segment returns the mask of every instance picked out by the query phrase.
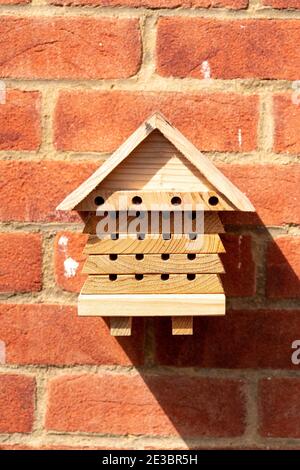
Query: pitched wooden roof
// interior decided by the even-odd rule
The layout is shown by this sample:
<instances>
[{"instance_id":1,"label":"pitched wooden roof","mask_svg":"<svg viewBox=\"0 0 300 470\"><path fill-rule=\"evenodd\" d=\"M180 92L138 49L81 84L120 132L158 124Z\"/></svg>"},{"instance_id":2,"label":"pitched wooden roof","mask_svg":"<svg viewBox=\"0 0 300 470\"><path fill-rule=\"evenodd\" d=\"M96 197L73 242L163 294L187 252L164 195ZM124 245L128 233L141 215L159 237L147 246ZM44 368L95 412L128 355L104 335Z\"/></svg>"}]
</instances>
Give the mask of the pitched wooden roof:
<instances>
[{"instance_id":1,"label":"pitched wooden roof","mask_svg":"<svg viewBox=\"0 0 300 470\"><path fill-rule=\"evenodd\" d=\"M255 210L253 206L245 194L240 191L233 183L222 174L208 158L204 155L179 131L170 124L162 114L156 112L133 132L127 140L85 181L62 201L57 208L59 210L72 210L92 192L120 163L128 157L131 153L154 129L158 129L184 156L188 160L192 163L203 176L214 186L217 191L223 195L234 205L237 210L254 212Z\"/></svg>"}]
</instances>

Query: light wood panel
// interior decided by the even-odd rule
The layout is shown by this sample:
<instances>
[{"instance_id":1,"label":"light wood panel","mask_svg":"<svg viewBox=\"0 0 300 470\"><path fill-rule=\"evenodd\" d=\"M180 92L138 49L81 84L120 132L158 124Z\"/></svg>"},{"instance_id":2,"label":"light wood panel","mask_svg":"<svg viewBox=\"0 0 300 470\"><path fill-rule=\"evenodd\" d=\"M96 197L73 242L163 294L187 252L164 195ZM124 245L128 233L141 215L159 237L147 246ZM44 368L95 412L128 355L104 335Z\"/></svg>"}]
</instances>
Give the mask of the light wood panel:
<instances>
[{"instance_id":1,"label":"light wood panel","mask_svg":"<svg viewBox=\"0 0 300 470\"><path fill-rule=\"evenodd\" d=\"M194 279L192 280L187 279L187 275L179 274L174 274L168 275L168 279L162 280L160 275L155 275L147 274L145 275L136 275L141 277L138 279L133 275L115 275L116 280L110 280L109 276L94 275L88 277L83 286L81 292L83 294L148 294L146 293L154 294L158 292L168 294L176 293L197 294L202 294L207 293L216 294L223 293L223 288L218 274L205 274L193 275ZM164 273L162 276L166 276Z\"/></svg>"},{"instance_id":2,"label":"light wood panel","mask_svg":"<svg viewBox=\"0 0 300 470\"><path fill-rule=\"evenodd\" d=\"M193 317L189 316L184 316L182 317L172 317L172 334L175 335L193 335Z\"/></svg>"},{"instance_id":3,"label":"light wood panel","mask_svg":"<svg viewBox=\"0 0 300 470\"><path fill-rule=\"evenodd\" d=\"M81 316L117 316L130 317L139 316L143 317L156 316L210 316L214 316L225 315L225 294L160 294L128 295L124 294L106 295L86 295L80 294L78 302L78 314Z\"/></svg>"},{"instance_id":4,"label":"light wood panel","mask_svg":"<svg viewBox=\"0 0 300 470\"><path fill-rule=\"evenodd\" d=\"M163 190L159 191L118 191L104 190L100 188L94 190L80 203L76 206L75 210L80 211L96 211L98 208L102 211L123 211L127 210L154 211L170 210L174 211L193 210L208 210L213 211L234 210L234 206L226 201L222 195L214 191L193 192L191 191L181 192L177 191L172 192ZM173 198L180 198L181 203L177 204L172 204ZM100 205L96 202L100 196L105 202ZM134 203L135 198L139 198L142 202L139 204ZM215 201L215 204L210 203L210 201Z\"/></svg>"},{"instance_id":5,"label":"light wood panel","mask_svg":"<svg viewBox=\"0 0 300 470\"><path fill-rule=\"evenodd\" d=\"M224 273L224 268L218 255L214 254L173 254L169 255L163 254L151 254L147 255L140 254L136 255L117 255L116 260L113 255L90 255L83 266L82 273L91 275L96 274L134 274L138 273L142 274L177 273ZM190 260L188 256L193 257Z\"/></svg>"},{"instance_id":6,"label":"light wood panel","mask_svg":"<svg viewBox=\"0 0 300 470\"><path fill-rule=\"evenodd\" d=\"M130 317L111 317L110 320L110 332L112 336L130 336L131 334L132 322L132 318Z\"/></svg>"},{"instance_id":7,"label":"light wood panel","mask_svg":"<svg viewBox=\"0 0 300 470\"><path fill-rule=\"evenodd\" d=\"M219 236L220 235L199 235L196 240L190 240L186 235L180 236L173 235L170 240L165 240L160 236L150 235L146 234L144 240L139 240L131 236L121 237L117 240L105 239L101 240L96 236L90 236L84 250L84 254L122 254L143 253L145 254L154 253L219 253L226 252Z\"/></svg>"},{"instance_id":8,"label":"light wood panel","mask_svg":"<svg viewBox=\"0 0 300 470\"><path fill-rule=\"evenodd\" d=\"M190 191L202 192L203 191L214 191L213 187L194 165L193 165L178 151L174 145L165 138L158 130L154 130L130 155L127 159L123 162L111 173L105 179L101 185L101 189L126 190L157 190L185 191L188 187Z\"/></svg>"},{"instance_id":9,"label":"light wood panel","mask_svg":"<svg viewBox=\"0 0 300 470\"><path fill-rule=\"evenodd\" d=\"M156 212L147 212L139 217L133 216L127 216L126 212L119 217L119 214L113 215L108 214L104 216L89 215L82 233L96 234L98 222L103 221L103 224L98 226L98 231L102 233L112 234L113 233L135 233L141 231L141 227L146 227L146 233L160 233L169 231L172 233L187 233L188 231L202 233L211 234L224 233L224 228L217 212L205 212L199 213L194 212L184 213L176 213L175 220L172 211L169 215ZM137 226L132 224L133 220L140 221L143 225ZM105 221L107 226L103 226ZM176 229L174 231L174 221Z\"/></svg>"}]
</instances>

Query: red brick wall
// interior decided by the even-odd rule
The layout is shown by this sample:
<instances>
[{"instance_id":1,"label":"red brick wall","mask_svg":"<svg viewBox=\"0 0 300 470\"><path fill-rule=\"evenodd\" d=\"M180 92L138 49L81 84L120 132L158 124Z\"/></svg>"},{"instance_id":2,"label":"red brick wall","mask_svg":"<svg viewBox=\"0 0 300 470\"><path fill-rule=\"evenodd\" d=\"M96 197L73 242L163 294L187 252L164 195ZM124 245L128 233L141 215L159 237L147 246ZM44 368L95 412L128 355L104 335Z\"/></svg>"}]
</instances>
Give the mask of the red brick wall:
<instances>
[{"instance_id":1,"label":"red brick wall","mask_svg":"<svg viewBox=\"0 0 300 470\"><path fill-rule=\"evenodd\" d=\"M300 212L299 208L300 184L300 81L300 0L227 0L33 0L0 0L0 76L6 86L6 97L1 96L0 119L0 448L254 448L300 448L300 366L290 360L300 338ZM77 214L55 212L56 205L97 167L149 114L158 108L251 198L258 214L227 214L222 217L228 231L223 240L228 252L222 257L228 274L223 278L228 299L226 318L196 318L194 337L171 337L170 319L135 319L132 337L115 339L109 333L107 322L100 318L79 318L76 313L77 294L84 278L80 273L85 236L81 235L82 223Z\"/></svg>"}]
</instances>

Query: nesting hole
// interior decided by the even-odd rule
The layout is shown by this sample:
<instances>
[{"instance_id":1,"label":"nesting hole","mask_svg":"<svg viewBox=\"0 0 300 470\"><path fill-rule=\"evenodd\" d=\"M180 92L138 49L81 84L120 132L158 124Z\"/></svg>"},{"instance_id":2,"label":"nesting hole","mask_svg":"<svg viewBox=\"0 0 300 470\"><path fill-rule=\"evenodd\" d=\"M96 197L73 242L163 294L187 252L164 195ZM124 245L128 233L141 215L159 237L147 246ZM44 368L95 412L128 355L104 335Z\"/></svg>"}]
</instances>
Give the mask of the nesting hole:
<instances>
[{"instance_id":1,"label":"nesting hole","mask_svg":"<svg viewBox=\"0 0 300 470\"><path fill-rule=\"evenodd\" d=\"M109 257L110 260L113 261L117 260L118 259L118 255L116 254L110 254Z\"/></svg>"},{"instance_id":2,"label":"nesting hole","mask_svg":"<svg viewBox=\"0 0 300 470\"><path fill-rule=\"evenodd\" d=\"M216 196L211 196L208 200L209 205L214 206L216 206L219 202L219 198Z\"/></svg>"},{"instance_id":3,"label":"nesting hole","mask_svg":"<svg viewBox=\"0 0 300 470\"><path fill-rule=\"evenodd\" d=\"M136 260L143 260L144 259L144 255L142 254L136 254L135 256Z\"/></svg>"},{"instance_id":4,"label":"nesting hole","mask_svg":"<svg viewBox=\"0 0 300 470\"><path fill-rule=\"evenodd\" d=\"M137 235L137 240L144 240L145 238L145 234L144 233L140 233L138 234Z\"/></svg>"},{"instance_id":5,"label":"nesting hole","mask_svg":"<svg viewBox=\"0 0 300 470\"><path fill-rule=\"evenodd\" d=\"M162 236L163 240L170 240L171 238L171 233L163 233Z\"/></svg>"},{"instance_id":6,"label":"nesting hole","mask_svg":"<svg viewBox=\"0 0 300 470\"><path fill-rule=\"evenodd\" d=\"M119 234L118 233L115 233L111 234L111 239L114 240L118 240L119 238Z\"/></svg>"},{"instance_id":7,"label":"nesting hole","mask_svg":"<svg viewBox=\"0 0 300 470\"><path fill-rule=\"evenodd\" d=\"M132 203L136 205L140 205L142 202L142 198L139 196L134 196L132 199Z\"/></svg>"},{"instance_id":8,"label":"nesting hole","mask_svg":"<svg viewBox=\"0 0 300 470\"><path fill-rule=\"evenodd\" d=\"M169 274L161 274L161 280L164 281L168 280L169 278Z\"/></svg>"},{"instance_id":9,"label":"nesting hole","mask_svg":"<svg viewBox=\"0 0 300 470\"><path fill-rule=\"evenodd\" d=\"M173 198L172 196L171 203L171 204L176 206L181 204L182 201L180 197L178 196L174 196Z\"/></svg>"},{"instance_id":10,"label":"nesting hole","mask_svg":"<svg viewBox=\"0 0 300 470\"><path fill-rule=\"evenodd\" d=\"M94 200L95 204L98 206L103 205L105 201L103 197L101 196L96 196Z\"/></svg>"},{"instance_id":11,"label":"nesting hole","mask_svg":"<svg viewBox=\"0 0 300 470\"><path fill-rule=\"evenodd\" d=\"M161 259L165 261L169 260L170 256L169 254L165 253L161 255Z\"/></svg>"},{"instance_id":12,"label":"nesting hole","mask_svg":"<svg viewBox=\"0 0 300 470\"><path fill-rule=\"evenodd\" d=\"M187 275L187 280L191 281L195 280L196 276L195 274L190 273L188 274Z\"/></svg>"},{"instance_id":13,"label":"nesting hole","mask_svg":"<svg viewBox=\"0 0 300 470\"><path fill-rule=\"evenodd\" d=\"M117 274L109 274L109 279L110 281L114 281L117 280Z\"/></svg>"},{"instance_id":14,"label":"nesting hole","mask_svg":"<svg viewBox=\"0 0 300 470\"><path fill-rule=\"evenodd\" d=\"M190 233L189 235L189 239L192 240L196 240L198 235L196 234L198 233Z\"/></svg>"},{"instance_id":15,"label":"nesting hole","mask_svg":"<svg viewBox=\"0 0 300 470\"><path fill-rule=\"evenodd\" d=\"M143 280L144 276L143 274L135 274L135 279L138 281Z\"/></svg>"},{"instance_id":16,"label":"nesting hole","mask_svg":"<svg viewBox=\"0 0 300 470\"><path fill-rule=\"evenodd\" d=\"M191 261L196 259L196 254L191 253L187 255L188 260L192 260Z\"/></svg>"}]
</instances>

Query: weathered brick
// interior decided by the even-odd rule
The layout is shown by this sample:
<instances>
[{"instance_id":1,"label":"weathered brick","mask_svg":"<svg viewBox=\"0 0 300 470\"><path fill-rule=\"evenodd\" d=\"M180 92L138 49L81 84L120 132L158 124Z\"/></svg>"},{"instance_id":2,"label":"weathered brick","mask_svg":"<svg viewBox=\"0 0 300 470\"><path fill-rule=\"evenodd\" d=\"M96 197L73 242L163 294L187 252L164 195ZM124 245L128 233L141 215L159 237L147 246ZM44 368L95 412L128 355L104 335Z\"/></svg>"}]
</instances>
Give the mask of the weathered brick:
<instances>
[{"instance_id":1,"label":"weathered brick","mask_svg":"<svg viewBox=\"0 0 300 470\"><path fill-rule=\"evenodd\" d=\"M266 286L267 296L271 298L300 298L300 237L289 237L281 237L269 242L267 253L267 282Z\"/></svg>"},{"instance_id":2,"label":"weathered brick","mask_svg":"<svg viewBox=\"0 0 300 470\"><path fill-rule=\"evenodd\" d=\"M56 161L30 162L17 161L0 161L0 220L5 221L15 220L20 221L76 221L80 220L76 214L57 211L55 209L62 199L87 178L99 165L92 162L85 162L81 163ZM300 164L282 166L276 165L243 165L223 164L218 166L231 181L247 194L257 210L257 214L237 213L228 213L222 216L224 223L231 224L255 224L280 225L286 223L300 223L300 216L297 203L300 196Z\"/></svg>"},{"instance_id":3,"label":"weathered brick","mask_svg":"<svg viewBox=\"0 0 300 470\"><path fill-rule=\"evenodd\" d=\"M65 196L74 189L89 176L99 166L94 163L89 163L79 164L53 161L41 162L9 161L0 161L0 220L5 221L81 221L76 213L68 212L55 211L55 209Z\"/></svg>"},{"instance_id":4,"label":"weathered brick","mask_svg":"<svg viewBox=\"0 0 300 470\"><path fill-rule=\"evenodd\" d=\"M274 140L274 151L279 153L296 154L300 154L300 140L299 131L300 109L300 86L294 90L294 93L275 95L274 100L275 137Z\"/></svg>"},{"instance_id":5,"label":"weathered brick","mask_svg":"<svg viewBox=\"0 0 300 470\"><path fill-rule=\"evenodd\" d=\"M119 365L142 364L143 360L144 339L143 330L143 319L137 319L133 322L132 337L115 338L111 336L109 330L109 323L99 317L92 318L78 317L76 308L68 306L39 304L0 304L0 337L2 348L5 348L5 362L11 364L45 364L62 365L85 364L115 364Z\"/></svg>"},{"instance_id":6,"label":"weathered brick","mask_svg":"<svg viewBox=\"0 0 300 470\"><path fill-rule=\"evenodd\" d=\"M161 365L191 367L237 369L291 369L298 370L299 366L293 364L291 358L294 351L292 344L300 330L300 311L292 310L241 310L237 311L229 310L224 317L194 317L194 336L172 336L171 327L171 320L167 318L155 318L156 356L156 362Z\"/></svg>"},{"instance_id":7,"label":"weathered brick","mask_svg":"<svg viewBox=\"0 0 300 470\"><path fill-rule=\"evenodd\" d=\"M183 93L119 92L93 91L95 92L65 91L60 94L55 113L55 141L57 149L80 151L113 151L147 118L155 111L160 111L201 150L236 151L249 151L256 148L257 142L258 100L256 96L248 96L226 93L207 94ZM101 115L101 119L94 118Z\"/></svg>"},{"instance_id":8,"label":"weathered brick","mask_svg":"<svg viewBox=\"0 0 300 470\"><path fill-rule=\"evenodd\" d=\"M136 74L139 68L141 59L141 42L138 19L90 18L26 17L2 17L0 25L0 40L6 44L0 51L0 73L2 77L54 79L78 79L125 78Z\"/></svg>"},{"instance_id":9,"label":"weathered brick","mask_svg":"<svg viewBox=\"0 0 300 470\"><path fill-rule=\"evenodd\" d=\"M300 1L298 0L263 0L263 5L269 6L273 8L280 9L299 9L300 7Z\"/></svg>"},{"instance_id":10,"label":"weathered brick","mask_svg":"<svg viewBox=\"0 0 300 470\"><path fill-rule=\"evenodd\" d=\"M300 402L299 398L300 392L300 382L299 378L282 378L270 377L260 381L258 399L259 399L260 435L267 437L275 437L300 438Z\"/></svg>"},{"instance_id":11,"label":"weathered brick","mask_svg":"<svg viewBox=\"0 0 300 470\"><path fill-rule=\"evenodd\" d=\"M80 292L85 279L86 279L86 275L80 273L86 258L83 254L83 250L87 241L88 237L87 235L79 233L65 232L60 232L56 235L54 247L54 257L56 282L62 289L74 292Z\"/></svg>"},{"instance_id":12,"label":"weathered brick","mask_svg":"<svg viewBox=\"0 0 300 470\"><path fill-rule=\"evenodd\" d=\"M175 17L164 17L159 20L158 25L157 54L157 70L159 74L166 76L204 78L209 67L211 78L231 79L238 78L250 78L295 80L299 79L300 51L294 46L300 42L300 25L298 20L283 20L263 19L241 20L221 20L197 18Z\"/></svg>"},{"instance_id":13,"label":"weathered brick","mask_svg":"<svg viewBox=\"0 0 300 470\"><path fill-rule=\"evenodd\" d=\"M0 233L0 292L27 292L40 290L42 285L42 242L40 234L22 233Z\"/></svg>"},{"instance_id":14,"label":"weathered brick","mask_svg":"<svg viewBox=\"0 0 300 470\"><path fill-rule=\"evenodd\" d=\"M256 214L238 212L226 213L222 218L223 222L229 224L236 224L279 225L287 223L300 223L300 213L298 209L298 203L300 196L300 165L294 164L286 166L270 165L223 165L219 167L230 180L239 187L239 189L246 193L256 210Z\"/></svg>"},{"instance_id":15,"label":"weathered brick","mask_svg":"<svg viewBox=\"0 0 300 470\"><path fill-rule=\"evenodd\" d=\"M0 407L1 411L0 416L0 432L3 433L27 433L32 430L34 409L35 385L35 381L32 377L13 374L0 374Z\"/></svg>"},{"instance_id":16,"label":"weathered brick","mask_svg":"<svg viewBox=\"0 0 300 470\"><path fill-rule=\"evenodd\" d=\"M220 256L225 268L225 274L221 275L223 285L227 296L251 296L255 294L256 285L255 270L255 265L252 253L252 240L251 236L248 236L229 234L222 235L222 239L226 252Z\"/></svg>"},{"instance_id":17,"label":"weathered brick","mask_svg":"<svg viewBox=\"0 0 300 470\"><path fill-rule=\"evenodd\" d=\"M183 8L196 7L206 8L215 7L226 7L230 9L242 9L246 8L248 4L248 0L49 0L49 3L56 5L76 6L79 5L108 6L118 6L141 7L152 8L156 9L161 8L168 8L185 7Z\"/></svg>"},{"instance_id":18,"label":"weathered brick","mask_svg":"<svg viewBox=\"0 0 300 470\"><path fill-rule=\"evenodd\" d=\"M147 375L143 374L135 375L117 375L103 374L99 375L64 376L51 380L49 386L49 400L46 421L46 429L61 431L79 431L95 433L107 433L119 435L137 434L164 435L178 435L182 437L211 436L238 436L244 432L245 410L242 381L202 378L183 376Z\"/></svg>"},{"instance_id":19,"label":"weathered brick","mask_svg":"<svg viewBox=\"0 0 300 470\"><path fill-rule=\"evenodd\" d=\"M35 91L5 90L1 88L0 121L0 150L21 150L28 151L38 149L41 141L40 106L40 93ZM1 49L5 49L3 46Z\"/></svg>"}]
</instances>

